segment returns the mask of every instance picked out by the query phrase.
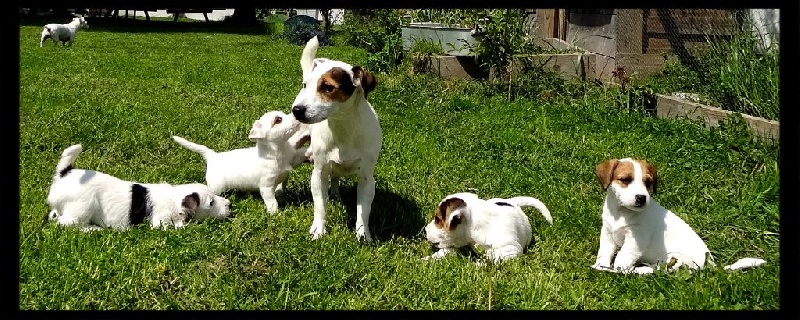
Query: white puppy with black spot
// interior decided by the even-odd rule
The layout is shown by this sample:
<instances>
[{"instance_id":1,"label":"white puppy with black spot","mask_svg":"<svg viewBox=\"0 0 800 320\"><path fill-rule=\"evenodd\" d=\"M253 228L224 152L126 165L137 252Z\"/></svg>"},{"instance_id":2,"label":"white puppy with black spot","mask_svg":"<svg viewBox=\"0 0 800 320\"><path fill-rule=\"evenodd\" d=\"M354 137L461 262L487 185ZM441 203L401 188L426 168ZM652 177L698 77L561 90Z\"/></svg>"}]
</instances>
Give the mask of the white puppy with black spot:
<instances>
[{"instance_id":1,"label":"white puppy with black spot","mask_svg":"<svg viewBox=\"0 0 800 320\"><path fill-rule=\"evenodd\" d=\"M314 218L309 231L313 239L317 239L326 233L326 207L329 197L328 190L335 194L339 177L355 175L358 177L355 231L358 240L372 241L368 225L375 188L374 172L382 143L381 128L375 111L367 99L367 94L375 88L376 82L374 76L358 66L353 66L345 62L315 57L318 46L318 40L315 36L306 45L301 56L300 63L303 73L302 87L293 104L292 112L299 121L310 125L311 135L310 147L312 152L314 166L310 181L310 185L314 207Z\"/></svg>"},{"instance_id":2,"label":"white puppy with black spot","mask_svg":"<svg viewBox=\"0 0 800 320\"><path fill-rule=\"evenodd\" d=\"M660 264L665 264L671 271L683 265L693 269L704 268L708 257L708 263L714 265L713 259L705 243L693 229L679 217L650 197L657 189L658 176L656 168L646 161L629 158L608 160L597 165L595 172L600 183L607 193L602 208L602 226L596 261L592 267L599 270L628 273L652 274ZM735 270L753 267L763 264L765 260L754 258L744 258L731 265L726 266L725 270Z\"/></svg>"},{"instance_id":3,"label":"white puppy with black spot","mask_svg":"<svg viewBox=\"0 0 800 320\"><path fill-rule=\"evenodd\" d=\"M548 209L541 201L533 197L521 196L506 199L496 198L484 200L472 193L457 193L445 197L438 205L434 212L434 218L425 228L427 239L437 251L424 259L439 259L465 246L474 246L485 251L485 255L496 262L516 257L522 254L532 239L532 230L528 219L521 207L535 207L551 225L552 218Z\"/></svg>"},{"instance_id":4,"label":"white puppy with black spot","mask_svg":"<svg viewBox=\"0 0 800 320\"><path fill-rule=\"evenodd\" d=\"M208 187L199 183L172 185L164 183L156 184L149 184L125 181L101 172L92 170L74 169L72 165L82 150L82 146L78 143L64 150L57 165L46 203L52 208L44 220L54 220L61 225L78 227L85 231L97 230L108 227L121 230L125 230L137 224L146 222L150 224L151 228L184 227L189 219L200 220L210 218L222 219L230 215L230 203L227 199L214 195Z\"/></svg>"},{"instance_id":5,"label":"white puppy with black spot","mask_svg":"<svg viewBox=\"0 0 800 320\"><path fill-rule=\"evenodd\" d=\"M57 45L60 40L63 46L67 44L70 46L74 43L78 30L82 28L89 28L88 23L83 16L79 15L73 18L71 22L66 24L49 24L45 25L42 31L40 41L40 47L42 47L45 40L49 38L52 39L53 43Z\"/></svg>"},{"instance_id":6,"label":"white puppy with black spot","mask_svg":"<svg viewBox=\"0 0 800 320\"><path fill-rule=\"evenodd\" d=\"M259 191L268 213L275 213L278 209L278 203L275 195L283 190L293 168L306 161L306 147L300 146L310 138L306 135L299 137L295 136L298 132L307 133L303 125L291 116L279 111L270 111L254 122L248 136L250 140L256 142L256 146L221 152L217 152L203 145L197 144L174 135L172 139L187 149L199 153L206 160L206 182L213 192L218 195L228 190L251 191Z\"/></svg>"}]
</instances>

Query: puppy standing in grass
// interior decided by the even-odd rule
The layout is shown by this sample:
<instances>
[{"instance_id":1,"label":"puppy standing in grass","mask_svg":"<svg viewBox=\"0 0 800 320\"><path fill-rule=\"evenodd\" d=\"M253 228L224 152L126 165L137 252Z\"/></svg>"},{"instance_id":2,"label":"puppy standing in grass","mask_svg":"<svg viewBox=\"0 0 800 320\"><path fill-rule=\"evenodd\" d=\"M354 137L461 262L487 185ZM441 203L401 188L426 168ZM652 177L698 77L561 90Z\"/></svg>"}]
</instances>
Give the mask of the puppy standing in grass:
<instances>
[{"instance_id":1,"label":"puppy standing in grass","mask_svg":"<svg viewBox=\"0 0 800 320\"><path fill-rule=\"evenodd\" d=\"M438 259L443 257L459 248L474 245L485 250L485 255L495 262L520 256L530 243L532 236L531 226L527 217L521 207L535 207L551 225L552 218L548 209L540 200L532 197L520 196L507 199L496 198L484 200L471 193L457 193L445 197L439 204L434 213L434 218L425 228L427 239L437 251L424 259Z\"/></svg>"},{"instance_id":2,"label":"puppy standing in grass","mask_svg":"<svg viewBox=\"0 0 800 320\"><path fill-rule=\"evenodd\" d=\"M367 94L376 87L375 77L358 66L353 66L345 62L315 57L319 42L315 36L305 46L300 61L303 74L302 87L293 104L292 113L302 123L310 124L311 136L310 147L312 151L314 168L311 175L310 184L314 206L314 219L309 231L315 240L326 234L326 205L329 198L328 191L335 193L338 177L357 175L357 214L355 226L356 235L359 240L372 241L368 226L371 207L375 192L374 172L382 143L381 128L376 114L372 106L367 100Z\"/></svg>"},{"instance_id":3,"label":"puppy standing in grass","mask_svg":"<svg viewBox=\"0 0 800 320\"><path fill-rule=\"evenodd\" d=\"M597 165L596 176L607 194L602 208L602 226L596 262L592 267L599 270L619 272L650 273L654 271L652 266L664 262L671 270L684 265L692 269L703 268L706 262L706 256L709 255L709 263L713 265L713 260L705 243L691 227L671 211L660 206L650 195L656 191L658 179L656 168L644 160L626 158L609 160ZM725 267L726 270L735 270L758 266L766 262L762 259L744 258L731 265Z\"/></svg>"},{"instance_id":4,"label":"puppy standing in grass","mask_svg":"<svg viewBox=\"0 0 800 320\"><path fill-rule=\"evenodd\" d=\"M123 230L146 221L154 228L173 226L181 229L190 218L200 220L208 218L226 218L230 212L230 203L227 199L214 195L207 186L195 183L191 184L172 185L164 183L158 184L147 184L125 181L98 171L75 169L71 166L82 150L82 146L78 144L65 149L57 165L47 199L51 210L47 216L48 220L56 220L60 225L81 227L85 231L97 230L106 227Z\"/></svg>"},{"instance_id":5,"label":"puppy standing in grass","mask_svg":"<svg viewBox=\"0 0 800 320\"><path fill-rule=\"evenodd\" d=\"M292 169L306 160L306 147L301 146L304 142L308 141L307 128L291 116L279 111L270 111L254 122L248 137L252 141L256 142L256 146L248 148L237 149L224 152L216 152L208 147L191 142L177 136L172 137L177 143L190 150L201 154L207 163L206 182L216 195L229 190L252 191L259 191L269 214L278 211L278 203L275 195L283 190ZM304 135L298 137L298 132Z\"/></svg>"},{"instance_id":6,"label":"puppy standing in grass","mask_svg":"<svg viewBox=\"0 0 800 320\"><path fill-rule=\"evenodd\" d=\"M88 23L83 16L77 15L69 24L49 24L45 25L41 34L40 43L40 47L43 47L43 42L50 37L55 45L61 40L63 46L68 43L71 47L75 39L77 33L80 28L89 28Z\"/></svg>"}]
</instances>

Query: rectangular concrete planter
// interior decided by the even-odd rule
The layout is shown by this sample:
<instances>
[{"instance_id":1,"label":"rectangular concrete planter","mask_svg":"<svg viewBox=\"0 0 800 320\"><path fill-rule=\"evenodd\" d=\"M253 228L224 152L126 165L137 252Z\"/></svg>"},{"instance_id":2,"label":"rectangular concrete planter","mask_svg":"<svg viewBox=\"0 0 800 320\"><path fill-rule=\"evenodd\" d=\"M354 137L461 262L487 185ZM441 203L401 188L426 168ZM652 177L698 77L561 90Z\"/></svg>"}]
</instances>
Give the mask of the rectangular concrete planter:
<instances>
[{"instance_id":1,"label":"rectangular concrete planter","mask_svg":"<svg viewBox=\"0 0 800 320\"><path fill-rule=\"evenodd\" d=\"M472 29L468 28L455 28L436 23L426 22L428 23L410 23L409 25L401 27L401 33L404 49L408 50L413 47L415 41L420 41L425 40L440 44L444 53L448 55L457 56L469 56L471 52L468 47L477 43L477 41L471 34Z\"/></svg>"},{"instance_id":2,"label":"rectangular concrete planter","mask_svg":"<svg viewBox=\"0 0 800 320\"><path fill-rule=\"evenodd\" d=\"M734 112L689 101L667 95L657 94L657 100L656 113L658 117L665 118L677 118L700 119L710 126L714 127L718 125L719 121L725 119ZM775 143L779 142L780 130L780 123L776 121L748 115L742 113L742 118L747 122L748 126L755 136L763 141Z\"/></svg>"}]
</instances>

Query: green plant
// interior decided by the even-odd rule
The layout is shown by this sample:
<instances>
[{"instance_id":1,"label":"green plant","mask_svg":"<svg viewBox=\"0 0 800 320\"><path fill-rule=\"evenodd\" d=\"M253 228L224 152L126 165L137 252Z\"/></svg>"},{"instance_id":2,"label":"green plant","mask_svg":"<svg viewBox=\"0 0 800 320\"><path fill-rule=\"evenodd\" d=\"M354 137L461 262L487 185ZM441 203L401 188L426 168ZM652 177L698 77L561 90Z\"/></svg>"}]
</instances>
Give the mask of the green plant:
<instances>
[{"instance_id":1,"label":"green plant","mask_svg":"<svg viewBox=\"0 0 800 320\"><path fill-rule=\"evenodd\" d=\"M389 72L402 62L403 48L400 28L402 21L400 11L388 9L350 9L345 11L342 29L346 42L350 45L367 50L371 55L366 67L374 72Z\"/></svg>"}]
</instances>

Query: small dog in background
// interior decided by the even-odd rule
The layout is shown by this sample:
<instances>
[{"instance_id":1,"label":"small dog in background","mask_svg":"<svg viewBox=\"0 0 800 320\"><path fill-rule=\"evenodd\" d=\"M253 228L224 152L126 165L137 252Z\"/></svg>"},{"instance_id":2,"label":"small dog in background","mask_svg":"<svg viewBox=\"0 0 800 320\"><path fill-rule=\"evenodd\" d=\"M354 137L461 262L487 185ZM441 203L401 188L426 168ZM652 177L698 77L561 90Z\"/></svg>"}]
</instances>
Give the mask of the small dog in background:
<instances>
[{"instance_id":1,"label":"small dog in background","mask_svg":"<svg viewBox=\"0 0 800 320\"><path fill-rule=\"evenodd\" d=\"M484 200L472 193L457 193L445 197L439 204L434 212L434 218L425 228L426 237L436 251L430 256L422 259L438 259L443 257L459 248L467 246L476 246L480 249L485 249L485 255L496 262L512 258L521 255L530 243L532 236L531 226L527 217L521 207L535 207L551 225L552 218L548 209L540 200L532 197L520 196L507 199L495 198Z\"/></svg>"},{"instance_id":2,"label":"small dog in background","mask_svg":"<svg viewBox=\"0 0 800 320\"><path fill-rule=\"evenodd\" d=\"M188 149L202 155L206 162L206 183L216 195L229 190L250 191L259 191L266 207L267 212L274 213L279 209L276 194L282 192L293 168L307 161L306 154L307 147L301 146L311 138L306 133L298 137L297 133L306 130L295 118L280 111L270 111L254 122L248 137L252 141L257 142L255 147L236 149L223 152L217 152L205 146L188 141L178 136L172 136L173 140Z\"/></svg>"},{"instance_id":3,"label":"small dog in background","mask_svg":"<svg viewBox=\"0 0 800 320\"><path fill-rule=\"evenodd\" d=\"M645 274L655 272L654 265L665 264L672 271L683 265L693 269L703 268L708 257L708 262L713 265L713 259L705 243L693 229L679 217L650 198L657 190L658 176L656 168L646 161L629 158L608 160L597 165L595 170L596 176L606 192L606 196L602 208L602 225L596 262L592 267L599 270L616 272ZM744 258L731 265L726 266L725 270L736 270L758 266L766 262L762 259L752 258Z\"/></svg>"},{"instance_id":4,"label":"small dog in background","mask_svg":"<svg viewBox=\"0 0 800 320\"><path fill-rule=\"evenodd\" d=\"M56 167L47 202L51 209L45 220L55 220L59 225L80 227L84 231L97 230L108 227L120 230L125 230L136 224L147 222L154 228L173 226L180 229L191 219L200 220L210 218L222 219L230 215L230 203L227 199L214 195L208 187L199 183L175 185L165 184L148 184L125 181L101 172L91 170L73 169L73 163L83 149L78 143L64 150Z\"/></svg>"},{"instance_id":5,"label":"small dog in background","mask_svg":"<svg viewBox=\"0 0 800 320\"><path fill-rule=\"evenodd\" d=\"M88 29L89 27L88 23L82 15L76 15L69 24L49 24L45 25L41 34L40 43L40 47L42 47L45 40L49 38L52 39L53 43L57 45L60 40L63 46L67 44L72 45L79 29L84 28Z\"/></svg>"}]
</instances>

